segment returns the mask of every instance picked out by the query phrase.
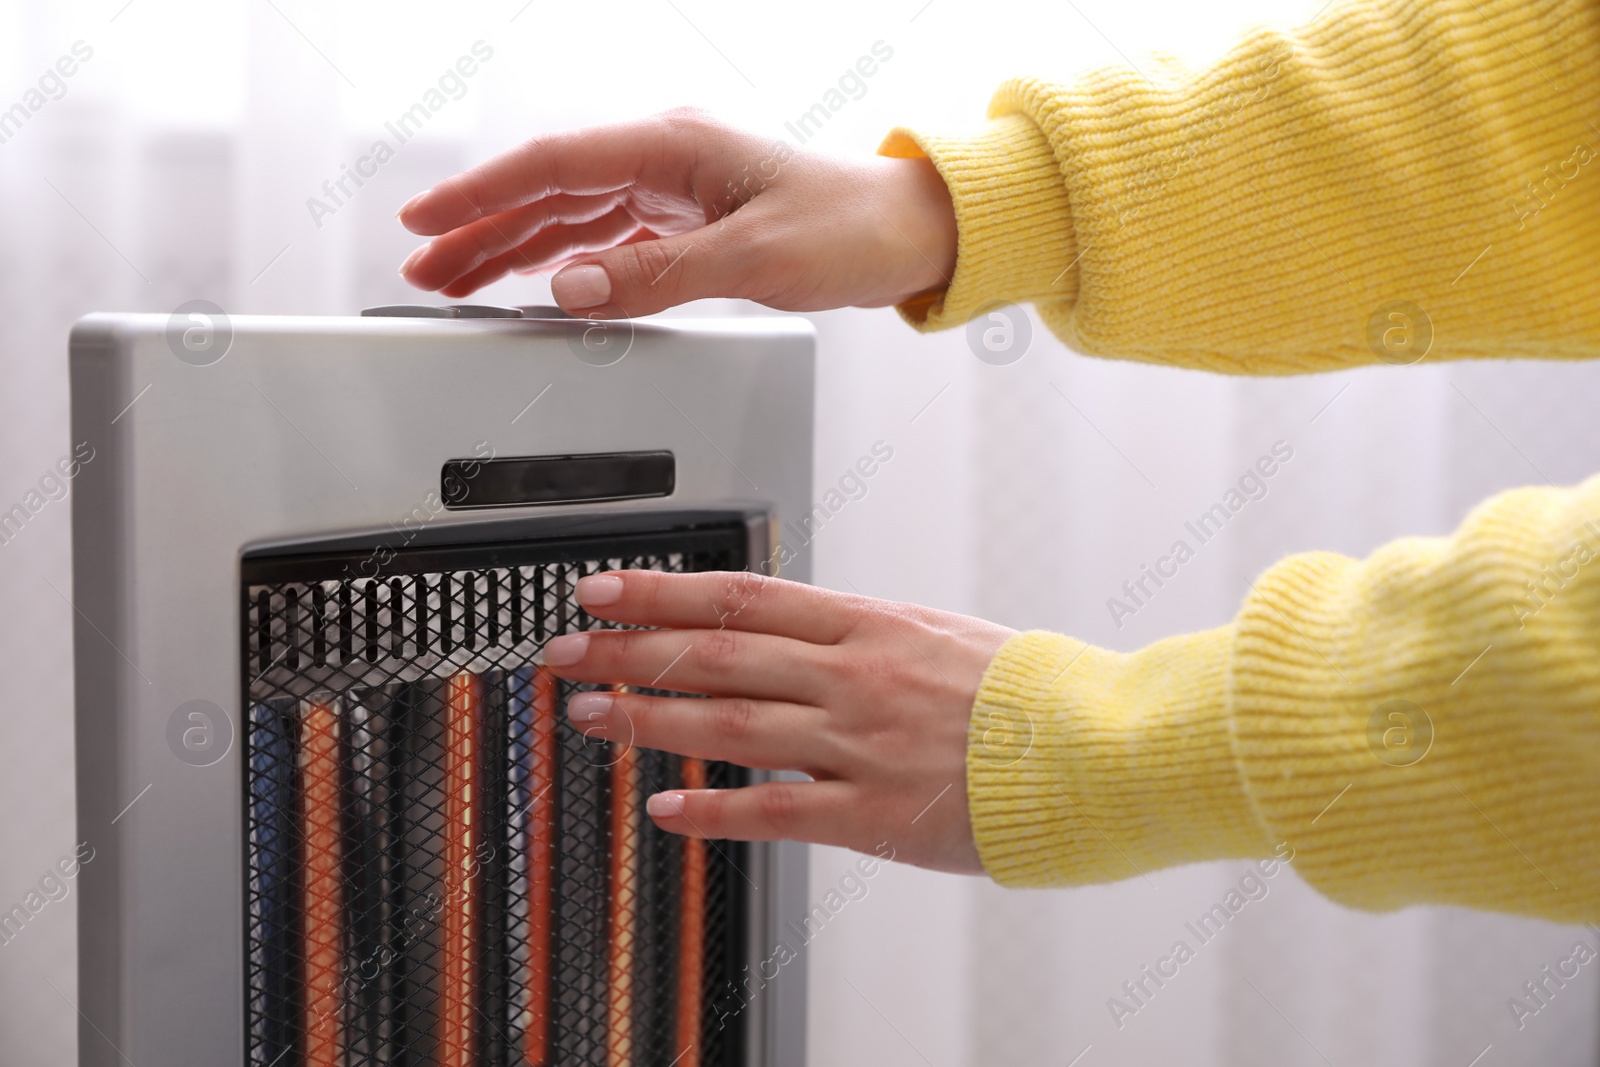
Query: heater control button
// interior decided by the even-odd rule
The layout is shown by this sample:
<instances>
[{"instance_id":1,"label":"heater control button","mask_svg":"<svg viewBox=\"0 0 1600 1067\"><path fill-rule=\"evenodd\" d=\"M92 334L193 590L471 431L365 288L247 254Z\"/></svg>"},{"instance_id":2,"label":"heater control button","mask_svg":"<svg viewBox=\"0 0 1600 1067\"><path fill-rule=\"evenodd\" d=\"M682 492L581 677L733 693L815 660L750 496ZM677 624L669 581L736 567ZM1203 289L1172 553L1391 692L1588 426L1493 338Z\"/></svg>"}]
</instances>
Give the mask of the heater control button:
<instances>
[{"instance_id":1,"label":"heater control button","mask_svg":"<svg viewBox=\"0 0 1600 1067\"><path fill-rule=\"evenodd\" d=\"M365 308L361 312L362 317L403 317L426 318L463 318L461 311L457 307L401 304Z\"/></svg>"},{"instance_id":2,"label":"heater control button","mask_svg":"<svg viewBox=\"0 0 1600 1067\"><path fill-rule=\"evenodd\" d=\"M520 318L523 314L520 308L488 305L457 304L447 306L458 312L460 318Z\"/></svg>"}]
</instances>

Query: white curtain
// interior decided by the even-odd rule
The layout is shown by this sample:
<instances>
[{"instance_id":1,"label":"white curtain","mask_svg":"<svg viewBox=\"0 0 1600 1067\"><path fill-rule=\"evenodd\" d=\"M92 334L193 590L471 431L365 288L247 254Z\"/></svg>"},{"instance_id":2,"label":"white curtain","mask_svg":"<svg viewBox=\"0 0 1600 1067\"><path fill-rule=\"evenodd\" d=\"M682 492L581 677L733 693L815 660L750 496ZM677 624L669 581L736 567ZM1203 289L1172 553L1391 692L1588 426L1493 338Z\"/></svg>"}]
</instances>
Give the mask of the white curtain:
<instances>
[{"instance_id":1,"label":"white curtain","mask_svg":"<svg viewBox=\"0 0 1600 1067\"><path fill-rule=\"evenodd\" d=\"M1321 4L1248 0L1213 4L932 0L763 6L711 0L639 0L600 7L511 0L455 5L297 0L0 0L0 113L21 101L27 117L0 132L0 511L27 498L69 449L64 342L72 320L94 309L165 311L202 296L233 312L338 313L410 296L393 271L415 242L391 220L400 202L442 176L536 132L695 103L778 138L879 41L893 52L806 147L862 153L899 122L949 129L976 124L994 84L1015 72L1060 76L1161 49L1200 65L1259 18L1292 23ZM1507 485L1573 480L1600 469L1600 434L1591 415L1600 367L1532 365L1379 369L1311 379L1248 382L1082 359L1035 323L1028 355L1007 367L978 362L959 333L922 339L885 311L820 314L818 492L881 439L895 452L868 490L820 534L817 579L826 585L1062 630L1121 649L1228 619L1253 575L1287 552L1322 547L1360 554L1396 535L1448 531L1474 502ZM1505 1002L1589 932L1438 908L1377 917L1336 908L1287 874L1119 1029L1106 1004L1243 873L1243 864L1211 864L1070 892L1006 892L984 883L889 867L811 945L811 1063L1044 1064L1594 1064L1600 1057L1600 982L1590 966L1519 1031ZM0 911L21 900L73 845L69 503L47 500L0 556ZM0 1062L69 1063L76 1040L74 902L50 902L0 953ZM1295 450L1269 492L1118 630L1103 603L1279 439ZM445 102L372 178L333 201L327 192L395 119L438 87ZM549 296L543 278L500 284L486 298L535 303ZM836 886L849 857L816 849L812 892ZM480 40L493 52L472 77L440 87L440 78ZM753 309L718 302L696 312L747 314Z\"/></svg>"}]
</instances>

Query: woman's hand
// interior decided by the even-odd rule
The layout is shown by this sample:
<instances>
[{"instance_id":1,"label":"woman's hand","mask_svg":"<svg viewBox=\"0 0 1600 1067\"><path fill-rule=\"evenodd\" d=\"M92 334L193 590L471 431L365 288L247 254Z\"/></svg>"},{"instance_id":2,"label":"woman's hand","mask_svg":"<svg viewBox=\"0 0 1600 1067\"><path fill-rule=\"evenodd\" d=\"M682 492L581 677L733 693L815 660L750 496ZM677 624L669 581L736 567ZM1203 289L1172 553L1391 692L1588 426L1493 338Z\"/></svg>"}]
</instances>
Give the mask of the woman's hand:
<instances>
[{"instance_id":1,"label":"woman's hand","mask_svg":"<svg viewBox=\"0 0 1600 1067\"><path fill-rule=\"evenodd\" d=\"M651 796L646 807L660 828L690 836L744 840L800 840L872 852L887 841L898 860L945 871L982 873L968 815L965 769L969 718L981 677L996 652L1015 631L966 616L834 592L748 573L669 574L630 569L586 577L577 582L576 599L594 617L662 629L597 631L559 636L544 646L544 663L555 675L572 680L707 694L711 699L602 692L579 694L569 702L568 715L589 736L761 769L802 771L812 782L772 782L734 790L672 791Z\"/></svg>"},{"instance_id":2,"label":"woman's hand","mask_svg":"<svg viewBox=\"0 0 1600 1067\"><path fill-rule=\"evenodd\" d=\"M728 128L696 110L676 110L649 119L535 138L416 197L401 209L398 219L412 232L436 238L405 261L400 274L416 287L461 298L509 273L564 267L552 280L552 295L564 310L590 318L646 315L689 300L710 297L744 297L781 310L806 311L848 306L885 306L948 285L956 254L956 225L948 190L927 159L830 159Z\"/></svg>"}]
</instances>

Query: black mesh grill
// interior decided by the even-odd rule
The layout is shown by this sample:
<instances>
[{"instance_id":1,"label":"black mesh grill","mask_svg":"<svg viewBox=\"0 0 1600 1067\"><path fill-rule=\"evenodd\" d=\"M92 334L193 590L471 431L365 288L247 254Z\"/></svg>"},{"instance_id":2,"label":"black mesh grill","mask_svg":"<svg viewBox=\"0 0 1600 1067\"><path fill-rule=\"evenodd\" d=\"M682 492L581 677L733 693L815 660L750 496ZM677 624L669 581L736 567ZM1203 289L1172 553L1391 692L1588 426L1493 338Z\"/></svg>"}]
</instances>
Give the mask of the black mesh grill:
<instances>
[{"instance_id":1,"label":"black mesh grill","mask_svg":"<svg viewBox=\"0 0 1600 1067\"><path fill-rule=\"evenodd\" d=\"M740 1061L740 1025L712 1014L714 992L738 983L745 948L743 848L724 842L689 843L657 830L643 812L645 795L684 784L737 785L745 771L587 738L565 719L565 703L581 686L554 680L531 661L545 640L559 633L612 626L586 615L572 597L577 578L606 569L737 570L747 563L742 522L615 537L245 560L243 585L246 739L248 1063L261 1067L353 1067L357 1065L730 1067Z\"/></svg>"}]
</instances>

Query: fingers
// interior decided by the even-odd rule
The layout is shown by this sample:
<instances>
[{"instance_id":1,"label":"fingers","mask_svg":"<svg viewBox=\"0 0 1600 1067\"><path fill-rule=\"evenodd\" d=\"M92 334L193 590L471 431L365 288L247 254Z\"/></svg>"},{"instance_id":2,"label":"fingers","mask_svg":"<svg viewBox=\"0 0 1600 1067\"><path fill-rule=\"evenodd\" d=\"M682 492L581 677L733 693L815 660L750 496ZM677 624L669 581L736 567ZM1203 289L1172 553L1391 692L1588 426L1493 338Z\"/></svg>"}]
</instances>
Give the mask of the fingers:
<instances>
[{"instance_id":1,"label":"fingers","mask_svg":"<svg viewBox=\"0 0 1600 1067\"><path fill-rule=\"evenodd\" d=\"M862 598L748 572L707 572L679 574L637 569L588 576L578 581L575 592L579 604L592 616L619 622L666 628L724 629L773 634L815 644L828 645L839 643L859 622L865 610Z\"/></svg>"},{"instance_id":2,"label":"fingers","mask_svg":"<svg viewBox=\"0 0 1600 1067\"><path fill-rule=\"evenodd\" d=\"M557 676L574 681L626 685L728 696L741 696L821 705L831 671L824 659L825 648L785 638L725 630L615 631L602 630L563 635L548 642L543 649L544 664Z\"/></svg>"},{"instance_id":3,"label":"fingers","mask_svg":"<svg viewBox=\"0 0 1600 1067\"><path fill-rule=\"evenodd\" d=\"M618 245L563 270L552 279L552 296L568 314L598 318L649 315L691 300L718 297L759 297L774 281L771 259L749 209L743 209L706 226L657 240Z\"/></svg>"},{"instance_id":4,"label":"fingers","mask_svg":"<svg viewBox=\"0 0 1600 1067\"><path fill-rule=\"evenodd\" d=\"M618 207L599 219L577 226L556 225L542 230L535 237L440 286L439 291L444 295L454 297L465 296L513 271L531 272L555 264L563 263L577 256L626 241L638 230L638 225L624 208Z\"/></svg>"},{"instance_id":5,"label":"fingers","mask_svg":"<svg viewBox=\"0 0 1600 1067\"><path fill-rule=\"evenodd\" d=\"M710 297L761 298L793 280L777 266L778 241L762 239L769 231L751 202L705 226L700 222L724 208L723 171L752 147L752 140L692 111L676 111L645 120L551 135L536 139L434 187L405 205L398 216L415 233L440 236L438 243L407 262L401 271L411 283L459 297L527 263L508 267L503 260L564 212L578 225L611 216L583 213L602 203L628 209L640 225L614 227L610 241L591 240L548 259L552 264L579 253L590 253L552 278L553 299L567 312L594 319L649 315L688 301ZM680 231L671 236L640 240L639 230Z\"/></svg>"},{"instance_id":6,"label":"fingers","mask_svg":"<svg viewBox=\"0 0 1600 1067\"><path fill-rule=\"evenodd\" d=\"M658 239L660 235L650 229L641 227L632 234L615 244L619 245ZM582 252L576 252L566 260L560 260L544 265L553 270L560 270L583 254L598 249L586 249ZM539 272L532 268L522 267L516 267L513 272L519 274L529 274Z\"/></svg>"},{"instance_id":7,"label":"fingers","mask_svg":"<svg viewBox=\"0 0 1600 1067\"><path fill-rule=\"evenodd\" d=\"M691 837L749 841L790 840L858 848L860 835L856 829L863 817L856 789L845 782L825 781L804 783L772 782L730 790L669 791L649 797L646 807L656 824L664 830Z\"/></svg>"},{"instance_id":8,"label":"fingers","mask_svg":"<svg viewBox=\"0 0 1600 1067\"><path fill-rule=\"evenodd\" d=\"M618 207L623 197L619 192L594 196L555 195L517 209L480 219L439 236L408 259L402 269L402 276L411 284L425 290L435 290L526 243L547 228L558 225L572 227L604 217Z\"/></svg>"},{"instance_id":9,"label":"fingers","mask_svg":"<svg viewBox=\"0 0 1600 1067\"><path fill-rule=\"evenodd\" d=\"M827 721L822 709L796 704L740 698L702 699L600 691L579 694L569 701L567 712L574 725L588 737L762 769L811 771L829 768L837 762L835 747L825 732Z\"/></svg>"},{"instance_id":10,"label":"fingers","mask_svg":"<svg viewBox=\"0 0 1600 1067\"><path fill-rule=\"evenodd\" d=\"M587 195L612 192L639 181L670 178L687 190L695 157L712 139L728 137L712 123L689 112L673 112L647 119L538 137L439 184L406 204L399 213L400 222L415 234L440 235L476 219L517 208L556 193Z\"/></svg>"}]
</instances>

